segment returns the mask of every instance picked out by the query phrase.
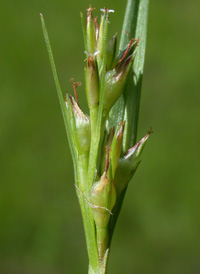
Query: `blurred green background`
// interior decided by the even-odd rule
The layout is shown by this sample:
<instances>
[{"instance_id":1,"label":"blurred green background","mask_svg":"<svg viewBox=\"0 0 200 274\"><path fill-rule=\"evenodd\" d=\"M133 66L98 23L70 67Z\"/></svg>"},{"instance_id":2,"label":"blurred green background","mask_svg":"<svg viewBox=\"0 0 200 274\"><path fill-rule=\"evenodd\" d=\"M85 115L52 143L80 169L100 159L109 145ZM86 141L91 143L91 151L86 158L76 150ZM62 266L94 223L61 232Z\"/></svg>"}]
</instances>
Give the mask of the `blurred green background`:
<instances>
[{"instance_id":1,"label":"blurred green background","mask_svg":"<svg viewBox=\"0 0 200 274\"><path fill-rule=\"evenodd\" d=\"M87 273L87 257L81 216L73 184L73 168L63 122L41 29L39 13L44 13L63 90L73 92L69 80L73 77L78 81L84 81L84 51L79 11L84 11L91 4L98 9L105 6L114 9L115 13L110 15L109 36L116 32L120 35L126 1L90 1L38 0L32 1L1 1L0 22L0 58L1 62L0 83L0 274L64 274ZM200 135L199 48L200 50L199 27L200 1L173 0L169 1L151 1L150 6L146 60L141 103L138 138L143 137L152 125L154 132L144 150L141 164L130 185L114 236L109 264L109 274L200 274L200 171L199 162L200 144L199 139ZM83 109L87 111L83 84L79 91L79 100Z\"/></svg>"}]
</instances>

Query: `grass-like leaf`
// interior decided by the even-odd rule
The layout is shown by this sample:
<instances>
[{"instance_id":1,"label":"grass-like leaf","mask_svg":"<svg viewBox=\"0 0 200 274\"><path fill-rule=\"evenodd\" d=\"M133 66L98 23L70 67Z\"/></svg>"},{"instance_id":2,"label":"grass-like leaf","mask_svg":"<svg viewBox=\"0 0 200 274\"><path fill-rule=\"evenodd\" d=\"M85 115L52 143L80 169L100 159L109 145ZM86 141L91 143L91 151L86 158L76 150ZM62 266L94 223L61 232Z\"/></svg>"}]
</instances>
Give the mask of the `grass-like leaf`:
<instances>
[{"instance_id":1,"label":"grass-like leaf","mask_svg":"<svg viewBox=\"0 0 200 274\"><path fill-rule=\"evenodd\" d=\"M73 145L73 143L70 132L70 127L69 125L70 121L68 120L69 118L67 114L67 111L61 88L58 77L56 68L52 51L48 34L44 20L44 18L42 14L40 14L42 26L43 33L47 49L51 66L52 71L56 88L59 101L63 117L66 130L69 142L69 144L73 160L74 164L75 170L76 171L76 165L77 157L75 149ZM76 172L75 173L76 176Z\"/></svg>"},{"instance_id":2,"label":"grass-like leaf","mask_svg":"<svg viewBox=\"0 0 200 274\"><path fill-rule=\"evenodd\" d=\"M147 22L148 12L148 6L149 0L129 0L127 4L122 31L122 34L120 44L120 51L128 44L129 38L127 31L132 37L141 39L140 40L133 66L133 69L129 76L127 84L123 93L112 109L110 116L111 118L110 124L119 124L119 120L120 121L126 120L125 126L123 142L123 147L122 149L124 153L131 147L136 143L138 121L140 100L142 78L143 74L145 52L146 42Z\"/></svg>"},{"instance_id":3,"label":"grass-like leaf","mask_svg":"<svg viewBox=\"0 0 200 274\"><path fill-rule=\"evenodd\" d=\"M128 31L131 36L137 38L141 39L138 46L136 58L135 58L132 71L130 74L127 85L126 86L124 92L114 106L111 112L111 123L116 125L121 121L126 121L125 124L122 153L124 153L131 147L136 143L137 129L138 122L141 88L143 72L146 42L147 24L148 10L148 6L149 0L128 0L123 26L121 39L120 44L121 50L128 42L128 38L126 32ZM116 203L113 214L110 221L110 242L112 237L114 230L123 202L126 191L126 188Z\"/></svg>"}]
</instances>

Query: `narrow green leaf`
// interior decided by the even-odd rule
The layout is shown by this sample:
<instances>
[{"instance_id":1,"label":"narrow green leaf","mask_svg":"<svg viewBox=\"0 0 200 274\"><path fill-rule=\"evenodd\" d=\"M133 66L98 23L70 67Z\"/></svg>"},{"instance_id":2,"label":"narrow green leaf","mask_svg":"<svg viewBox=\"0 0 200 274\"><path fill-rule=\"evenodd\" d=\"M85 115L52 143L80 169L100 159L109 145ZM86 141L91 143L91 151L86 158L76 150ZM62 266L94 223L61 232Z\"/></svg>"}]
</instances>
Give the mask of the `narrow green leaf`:
<instances>
[{"instance_id":1,"label":"narrow green leaf","mask_svg":"<svg viewBox=\"0 0 200 274\"><path fill-rule=\"evenodd\" d=\"M86 26L84 21L84 17L82 12L80 12L81 22L83 34L84 42L85 49L87 52L87 48L86 33Z\"/></svg>"},{"instance_id":2,"label":"narrow green leaf","mask_svg":"<svg viewBox=\"0 0 200 274\"><path fill-rule=\"evenodd\" d=\"M65 103L61 89L57 73L53 55L50 43L48 34L44 20L43 16L44 15L40 14L42 26L43 33L47 49L51 66L52 71L54 80L61 109L63 117L66 130L69 142L70 148L71 151L75 169L76 172L76 153L71 137L69 128L69 124L66 106Z\"/></svg>"},{"instance_id":3,"label":"narrow green leaf","mask_svg":"<svg viewBox=\"0 0 200 274\"><path fill-rule=\"evenodd\" d=\"M138 8L140 0L128 0L125 14L124 21L122 29L121 39L120 41L119 50L122 51L128 43L130 39L129 36L129 34L131 38L135 37L136 25L137 20Z\"/></svg>"},{"instance_id":4,"label":"narrow green leaf","mask_svg":"<svg viewBox=\"0 0 200 274\"><path fill-rule=\"evenodd\" d=\"M130 39L129 36L132 38L136 37L135 36L136 28L137 21L138 7L140 0L128 0L127 3L124 19L121 36L119 48L120 53L125 47L126 47ZM110 114L109 124L109 128L117 125L121 121L122 123L124 116L124 112L126 107L125 104L125 90L124 92L113 107Z\"/></svg>"},{"instance_id":5,"label":"narrow green leaf","mask_svg":"<svg viewBox=\"0 0 200 274\"><path fill-rule=\"evenodd\" d=\"M125 121L124 137L123 139L122 154L124 154L130 147L134 146L136 142L139 111L141 88L142 78L143 74L146 40L147 27L148 9L149 0L128 0L124 21L123 25L122 34L120 45L121 51L126 44L127 44L128 40L127 34L124 32L128 32L132 37L141 39L138 46L137 51L136 57L133 65L133 69L129 76L128 82L122 95L116 103L111 111L110 118L112 119L108 122L111 126L116 125L121 121ZM110 221L110 239L112 236L121 208L126 190L126 187L122 195L118 199L115 206L113 215Z\"/></svg>"},{"instance_id":6,"label":"narrow green leaf","mask_svg":"<svg viewBox=\"0 0 200 274\"><path fill-rule=\"evenodd\" d=\"M137 21L135 37L140 39L135 60L133 64L133 71L129 79L125 92L125 103L124 120L126 121L124 134L123 145L123 151L126 151L136 143L139 113L140 101L142 82L144 66L145 55L146 43L147 25L148 13L148 8L149 0L140 0L138 8Z\"/></svg>"},{"instance_id":7,"label":"narrow green leaf","mask_svg":"<svg viewBox=\"0 0 200 274\"><path fill-rule=\"evenodd\" d=\"M136 143L137 131L137 127L138 121L140 100L141 86L143 73L144 61L146 42L147 20L148 14L148 6L149 0L128 0L122 31L122 34L120 44L120 51L127 45L129 38L126 32L130 33L130 36L136 38L140 38L139 46L136 51L137 52L136 57L133 64L133 69L129 76L128 82L122 95L116 103L111 111L109 126L117 125L121 121L125 120L126 121L124 133L123 146L123 152L127 151L131 147Z\"/></svg>"}]
</instances>

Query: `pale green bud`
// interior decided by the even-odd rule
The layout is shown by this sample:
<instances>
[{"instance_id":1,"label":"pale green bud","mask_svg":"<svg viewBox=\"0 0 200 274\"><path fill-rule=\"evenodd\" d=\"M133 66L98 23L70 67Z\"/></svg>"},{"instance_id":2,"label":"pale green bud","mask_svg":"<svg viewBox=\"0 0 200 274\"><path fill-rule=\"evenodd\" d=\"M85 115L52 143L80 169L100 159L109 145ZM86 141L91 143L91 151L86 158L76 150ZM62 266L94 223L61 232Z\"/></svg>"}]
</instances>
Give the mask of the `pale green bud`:
<instances>
[{"instance_id":1,"label":"pale green bud","mask_svg":"<svg viewBox=\"0 0 200 274\"><path fill-rule=\"evenodd\" d=\"M105 81L105 85L104 90L105 88L104 101L103 105L104 111L104 115L107 115L114 104L120 96L122 94L124 87L125 86L128 74L132 66L134 58L134 55L130 55L124 62L120 69L115 69L107 72L106 74Z\"/></svg>"},{"instance_id":2,"label":"pale green bud","mask_svg":"<svg viewBox=\"0 0 200 274\"><path fill-rule=\"evenodd\" d=\"M111 166L109 166L105 172L104 172L99 181L95 182L92 187L90 193L90 201L93 206L92 210L93 210L94 219L97 227L100 228L106 228L110 218L111 212L115 204L116 200L116 194L112 178L111 170Z\"/></svg>"},{"instance_id":3,"label":"pale green bud","mask_svg":"<svg viewBox=\"0 0 200 274\"><path fill-rule=\"evenodd\" d=\"M98 70L95 58L93 56L89 56L88 58L86 70L86 93L87 97L88 105L90 109L97 107L99 102L99 81Z\"/></svg>"},{"instance_id":4,"label":"pale green bud","mask_svg":"<svg viewBox=\"0 0 200 274\"><path fill-rule=\"evenodd\" d=\"M127 187L128 183L134 174L140 162L141 155L144 147L149 136L152 131L149 131L146 136L141 139L134 147L130 148L124 156L125 157L120 158L117 167L114 180L114 183L117 194L118 197L122 191Z\"/></svg>"},{"instance_id":5,"label":"pale green bud","mask_svg":"<svg viewBox=\"0 0 200 274\"><path fill-rule=\"evenodd\" d=\"M102 13L100 23L98 36L97 47L97 51L99 51L98 59L99 57L99 59L103 59L104 51L104 36L106 25L107 12L105 8L103 11L102 9Z\"/></svg>"},{"instance_id":6,"label":"pale green bud","mask_svg":"<svg viewBox=\"0 0 200 274\"><path fill-rule=\"evenodd\" d=\"M90 132L90 122L88 117L83 113L78 104L71 95L67 95L66 102L66 107L72 112L71 115L71 126L70 130L77 148L79 154L87 153L89 152L90 144L91 133ZM71 106L68 105L71 104Z\"/></svg>"},{"instance_id":7,"label":"pale green bud","mask_svg":"<svg viewBox=\"0 0 200 274\"><path fill-rule=\"evenodd\" d=\"M108 133L105 131L103 143L102 147L103 149L102 148L101 164L101 172L103 173L106 168L107 158L108 154L108 150L112 149L111 148L112 143L114 135L115 135L115 129L114 127L110 129L109 133Z\"/></svg>"},{"instance_id":8,"label":"pale green bud","mask_svg":"<svg viewBox=\"0 0 200 274\"><path fill-rule=\"evenodd\" d=\"M116 54L117 42L117 35L115 34L110 40L107 45L107 55L106 64L107 62L106 66L106 70L111 70L113 67L113 63L115 59Z\"/></svg>"},{"instance_id":9,"label":"pale green bud","mask_svg":"<svg viewBox=\"0 0 200 274\"><path fill-rule=\"evenodd\" d=\"M106 166L106 157L108 154L108 150L109 152L109 159L112 165L112 178L114 178L115 172L117 167L121 152L122 142L123 138L124 124L126 122L123 122L118 130L118 131L115 132L114 128L111 128L109 133L106 137L103 145L103 149L101 166L101 170L105 170Z\"/></svg>"},{"instance_id":10,"label":"pale green bud","mask_svg":"<svg viewBox=\"0 0 200 274\"><path fill-rule=\"evenodd\" d=\"M94 54L94 53L96 50L96 28L94 20L92 13L93 8L92 10L91 5L88 10L87 8L87 17L86 34L87 48L87 52L90 54Z\"/></svg>"},{"instance_id":11,"label":"pale green bud","mask_svg":"<svg viewBox=\"0 0 200 274\"><path fill-rule=\"evenodd\" d=\"M114 177L119 160L120 157L122 144L123 139L124 123L126 122L122 122L120 127L119 129L116 133L113 139L111 147L110 156L112 164L112 171L113 177Z\"/></svg>"},{"instance_id":12,"label":"pale green bud","mask_svg":"<svg viewBox=\"0 0 200 274\"><path fill-rule=\"evenodd\" d=\"M101 68L103 60L105 56L106 54L107 56L107 47L105 45L105 39L107 39L106 34L107 36L107 29L108 17L110 12L114 12L114 10L110 10L105 8L103 9L101 9L102 14L101 17L99 29L97 43L97 51L99 52L98 57L98 63L99 69L101 72Z\"/></svg>"}]
</instances>

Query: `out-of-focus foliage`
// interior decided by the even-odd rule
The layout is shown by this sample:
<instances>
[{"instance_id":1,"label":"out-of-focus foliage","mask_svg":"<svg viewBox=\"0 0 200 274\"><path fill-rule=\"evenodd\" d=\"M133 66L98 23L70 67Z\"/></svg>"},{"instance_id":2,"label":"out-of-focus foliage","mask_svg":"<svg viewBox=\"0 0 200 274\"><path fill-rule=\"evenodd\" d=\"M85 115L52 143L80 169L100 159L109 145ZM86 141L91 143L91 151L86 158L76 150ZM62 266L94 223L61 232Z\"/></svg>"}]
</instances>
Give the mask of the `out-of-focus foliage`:
<instances>
[{"instance_id":1,"label":"out-of-focus foliage","mask_svg":"<svg viewBox=\"0 0 200 274\"><path fill-rule=\"evenodd\" d=\"M125 7L123 1L79 1L38 1L12 0L2 2L0 21L1 31L0 55L1 63L0 98L0 274L40 274L87 273L87 262L84 236L80 214L73 183L73 170L67 140L40 25L39 11L43 13L45 17L63 90L72 93L72 87L68 80L73 77L78 81L84 81L84 50L79 13L87 8L90 3L98 9L105 6L115 10L109 28L110 38L116 28L120 34ZM150 6L146 60L142 94L138 138L142 137L152 125L154 132L145 149L140 166L130 185L119 221L115 233L110 260L109 273L142 274L197 274L200 270L200 239L199 234L200 228L199 205L200 195L199 154L200 114L199 105L200 95L198 86L199 80L199 50L200 46L198 33L200 5L198 1L151 1ZM85 92L83 84L78 91L80 105L86 110Z\"/></svg>"}]
</instances>

